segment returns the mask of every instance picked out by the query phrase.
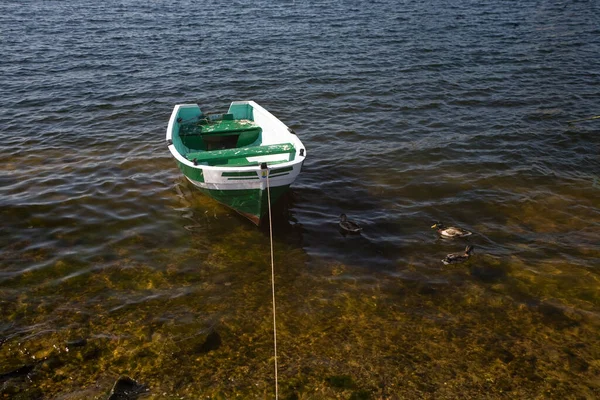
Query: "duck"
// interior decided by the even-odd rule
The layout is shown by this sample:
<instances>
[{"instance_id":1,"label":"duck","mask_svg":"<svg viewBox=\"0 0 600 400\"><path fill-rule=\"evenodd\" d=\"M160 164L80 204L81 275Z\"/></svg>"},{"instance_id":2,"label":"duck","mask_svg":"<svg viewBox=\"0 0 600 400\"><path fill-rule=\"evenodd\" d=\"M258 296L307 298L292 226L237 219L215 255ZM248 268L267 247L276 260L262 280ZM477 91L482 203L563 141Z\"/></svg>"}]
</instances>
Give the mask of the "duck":
<instances>
[{"instance_id":1,"label":"duck","mask_svg":"<svg viewBox=\"0 0 600 400\"><path fill-rule=\"evenodd\" d=\"M451 238L464 237L472 235L472 232L461 228L455 227L445 227L442 222L435 222L431 228L436 228L439 235L445 238Z\"/></svg>"},{"instance_id":2,"label":"duck","mask_svg":"<svg viewBox=\"0 0 600 400\"><path fill-rule=\"evenodd\" d=\"M359 233L362 229L358 224L352 221L348 220L346 214L342 213L340 216L340 220L339 225L343 230L349 233Z\"/></svg>"},{"instance_id":3,"label":"duck","mask_svg":"<svg viewBox=\"0 0 600 400\"><path fill-rule=\"evenodd\" d=\"M472 251L475 249L472 245L468 245L465 249L464 253L454 253L448 254L445 258L441 260L443 264L447 265L461 263L469 259Z\"/></svg>"}]
</instances>

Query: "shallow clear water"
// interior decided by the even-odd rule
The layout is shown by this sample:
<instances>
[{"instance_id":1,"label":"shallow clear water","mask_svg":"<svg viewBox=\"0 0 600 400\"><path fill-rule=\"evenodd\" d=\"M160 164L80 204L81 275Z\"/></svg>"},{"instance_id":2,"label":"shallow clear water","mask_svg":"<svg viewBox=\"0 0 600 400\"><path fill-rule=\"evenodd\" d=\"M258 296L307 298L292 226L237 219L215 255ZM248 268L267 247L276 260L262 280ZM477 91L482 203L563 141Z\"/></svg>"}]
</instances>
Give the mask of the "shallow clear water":
<instances>
[{"instance_id":1,"label":"shallow clear water","mask_svg":"<svg viewBox=\"0 0 600 400\"><path fill-rule=\"evenodd\" d=\"M295 130L306 145L308 157L302 173L278 211L275 226L275 257L278 310L280 395L284 398L469 398L598 397L600 365L600 121L568 122L600 115L600 8L595 2L393 2L389 1L257 2L125 2L88 4L80 1L4 2L0 5L0 135L0 380L7 398L105 398L118 376L127 375L148 387L148 398L274 398L268 229L258 229L233 212L196 192L183 178L165 146L164 133L173 104L195 102L208 111L224 111L231 100L254 99ZM474 231L468 240L440 240L430 226L437 220ZM461 251L467 243L475 246L474 256L464 264L445 266L439 261L448 253ZM342 211L364 228L360 236L342 236L336 223Z\"/></svg>"}]
</instances>

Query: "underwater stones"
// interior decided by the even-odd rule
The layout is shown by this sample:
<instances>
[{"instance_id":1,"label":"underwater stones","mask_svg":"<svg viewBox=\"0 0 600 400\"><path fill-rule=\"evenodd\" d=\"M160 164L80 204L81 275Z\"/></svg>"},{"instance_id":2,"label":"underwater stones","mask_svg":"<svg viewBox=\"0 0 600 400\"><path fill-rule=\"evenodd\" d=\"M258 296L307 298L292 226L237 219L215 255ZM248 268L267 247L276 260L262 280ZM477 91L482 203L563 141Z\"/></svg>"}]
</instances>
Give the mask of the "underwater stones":
<instances>
[{"instance_id":1,"label":"underwater stones","mask_svg":"<svg viewBox=\"0 0 600 400\"><path fill-rule=\"evenodd\" d=\"M568 363L570 371L578 373L582 373L588 371L589 367L589 363L580 357L572 351L566 348L565 352L567 356Z\"/></svg>"},{"instance_id":2,"label":"underwater stones","mask_svg":"<svg viewBox=\"0 0 600 400\"><path fill-rule=\"evenodd\" d=\"M82 360L87 361L95 359L99 357L101 353L101 351L96 342L90 342L85 338L77 338L67 342L67 348L69 348L76 352L77 354Z\"/></svg>"},{"instance_id":3,"label":"underwater stones","mask_svg":"<svg viewBox=\"0 0 600 400\"><path fill-rule=\"evenodd\" d=\"M108 400L135 400L139 395L148 391L147 387L126 376L121 376L115 383L109 395Z\"/></svg>"},{"instance_id":4,"label":"underwater stones","mask_svg":"<svg viewBox=\"0 0 600 400\"><path fill-rule=\"evenodd\" d=\"M30 374L34 371L36 364L28 364L11 371L0 374L0 398L5 399L42 399L44 396L40 388L31 387L31 379Z\"/></svg>"},{"instance_id":5,"label":"underwater stones","mask_svg":"<svg viewBox=\"0 0 600 400\"><path fill-rule=\"evenodd\" d=\"M35 367L35 365L24 365L12 371L0 374L0 382L3 382L9 379L16 378L28 375L31 371L32 372Z\"/></svg>"},{"instance_id":6,"label":"underwater stones","mask_svg":"<svg viewBox=\"0 0 600 400\"><path fill-rule=\"evenodd\" d=\"M361 389L350 375L332 375L325 378L325 381L327 385L334 389L342 391L351 390L352 392L350 395L349 400L367 400L372 398L371 394L369 390Z\"/></svg>"},{"instance_id":7,"label":"underwater stones","mask_svg":"<svg viewBox=\"0 0 600 400\"><path fill-rule=\"evenodd\" d=\"M80 360L87 361L98 358L101 352L99 348L95 342L90 342L85 338L76 338L71 340L66 341L65 346L65 350L72 354Z\"/></svg>"},{"instance_id":8,"label":"underwater stones","mask_svg":"<svg viewBox=\"0 0 600 400\"><path fill-rule=\"evenodd\" d=\"M87 340L84 338L78 338L76 339L67 341L66 343L67 347L71 348L74 347L83 347L87 345Z\"/></svg>"},{"instance_id":9,"label":"underwater stones","mask_svg":"<svg viewBox=\"0 0 600 400\"><path fill-rule=\"evenodd\" d=\"M221 343L221 336L215 331L211 331L213 332L209 333L203 343L202 343L194 349L194 353L206 354L211 351L216 350L220 347Z\"/></svg>"},{"instance_id":10,"label":"underwater stones","mask_svg":"<svg viewBox=\"0 0 600 400\"><path fill-rule=\"evenodd\" d=\"M445 335L446 339L451 341L454 340L461 340L466 338L469 337L470 333L469 329L467 327L461 326L456 326L452 327L448 327L445 332Z\"/></svg>"},{"instance_id":11,"label":"underwater stones","mask_svg":"<svg viewBox=\"0 0 600 400\"><path fill-rule=\"evenodd\" d=\"M359 391L354 391L350 396L349 400L368 400L372 398L371 393L367 390L357 390Z\"/></svg>"},{"instance_id":12,"label":"underwater stones","mask_svg":"<svg viewBox=\"0 0 600 400\"><path fill-rule=\"evenodd\" d=\"M21 383L8 382L0 387L0 398L4 399L21 400L40 400L45 398L44 394L40 388L31 387L29 384L21 382Z\"/></svg>"},{"instance_id":13,"label":"underwater stones","mask_svg":"<svg viewBox=\"0 0 600 400\"><path fill-rule=\"evenodd\" d=\"M83 349L80 352L82 360L87 361L94 360L92 359L97 359L101 354L101 349L95 345L90 345L92 346L87 346Z\"/></svg>"},{"instance_id":14,"label":"underwater stones","mask_svg":"<svg viewBox=\"0 0 600 400\"><path fill-rule=\"evenodd\" d=\"M426 284L419 285L418 292L419 294L424 295L433 295L437 294L438 290L434 284L428 284L424 283Z\"/></svg>"},{"instance_id":15,"label":"underwater stones","mask_svg":"<svg viewBox=\"0 0 600 400\"><path fill-rule=\"evenodd\" d=\"M515 359L515 355L509 351L505 349L501 349L498 353L498 359L502 361L503 363L507 364L511 362Z\"/></svg>"},{"instance_id":16,"label":"underwater stones","mask_svg":"<svg viewBox=\"0 0 600 400\"><path fill-rule=\"evenodd\" d=\"M499 281L503 279L507 276L507 270L500 266L484 266L472 265L470 269L470 274L481 281L487 283L494 283Z\"/></svg>"},{"instance_id":17,"label":"underwater stones","mask_svg":"<svg viewBox=\"0 0 600 400\"><path fill-rule=\"evenodd\" d=\"M538 358L533 355L526 355L528 356L517 357L509 364L509 368L513 376L517 376L533 381L538 381L543 380L537 374L537 366Z\"/></svg>"},{"instance_id":18,"label":"underwater stones","mask_svg":"<svg viewBox=\"0 0 600 400\"><path fill-rule=\"evenodd\" d=\"M351 389L355 387L354 381L351 376L347 375L333 375L326 378L325 380L329 386L340 389Z\"/></svg>"},{"instance_id":19,"label":"underwater stones","mask_svg":"<svg viewBox=\"0 0 600 400\"><path fill-rule=\"evenodd\" d=\"M557 329L562 329L575 327L579 325L579 322L570 318L564 311L560 306L549 303L540 303L538 306L538 310L542 315L544 323L552 326Z\"/></svg>"},{"instance_id":20,"label":"underwater stones","mask_svg":"<svg viewBox=\"0 0 600 400\"><path fill-rule=\"evenodd\" d=\"M58 369L67 364L67 358L64 354L56 353L46 358L45 358L41 364L41 369L45 371L54 370Z\"/></svg>"}]
</instances>

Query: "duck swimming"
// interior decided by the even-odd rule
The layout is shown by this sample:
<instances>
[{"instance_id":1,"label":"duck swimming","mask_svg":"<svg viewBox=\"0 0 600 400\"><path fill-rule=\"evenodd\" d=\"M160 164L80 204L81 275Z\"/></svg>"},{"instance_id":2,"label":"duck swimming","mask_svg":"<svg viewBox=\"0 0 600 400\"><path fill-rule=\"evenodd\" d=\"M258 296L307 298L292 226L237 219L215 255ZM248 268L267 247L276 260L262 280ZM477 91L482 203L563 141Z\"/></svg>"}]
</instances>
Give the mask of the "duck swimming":
<instances>
[{"instance_id":1,"label":"duck swimming","mask_svg":"<svg viewBox=\"0 0 600 400\"><path fill-rule=\"evenodd\" d=\"M340 216L340 220L339 225L343 230L349 233L358 233L363 229L356 223L348 220L346 215L342 213Z\"/></svg>"},{"instance_id":2,"label":"duck swimming","mask_svg":"<svg viewBox=\"0 0 600 400\"><path fill-rule=\"evenodd\" d=\"M445 258L441 260L445 265L461 263L469 259L470 255L474 248L472 245L468 245L465 249L464 253L454 253L448 254Z\"/></svg>"},{"instance_id":3,"label":"duck swimming","mask_svg":"<svg viewBox=\"0 0 600 400\"><path fill-rule=\"evenodd\" d=\"M439 235L445 238L451 238L464 237L468 236L472 234L472 232L466 230L461 228L455 227L445 227L443 223L439 222L435 222L431 228L436 228Z\"/></svg>"}]
</instances>

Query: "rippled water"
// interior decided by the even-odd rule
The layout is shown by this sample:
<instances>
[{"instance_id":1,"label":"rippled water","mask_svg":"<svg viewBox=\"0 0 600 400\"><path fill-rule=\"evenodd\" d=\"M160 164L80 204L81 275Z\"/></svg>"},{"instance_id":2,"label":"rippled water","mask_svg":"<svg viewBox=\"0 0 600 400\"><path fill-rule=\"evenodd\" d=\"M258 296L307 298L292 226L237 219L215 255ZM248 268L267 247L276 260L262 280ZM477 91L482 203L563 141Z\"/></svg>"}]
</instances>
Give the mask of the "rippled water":
<instances>
[{"instance_id":1,"label":"rippled water","mask_svg":"<svg viewBox=\"0 0 600 400\"><path fill-rule=\"evenodd\" d=\"M205 110L224 111L232 100L253 99L298 132L307 148L305 168L277 214L275 233L281 398L293 399L348 398L467 398L600 397L600 281L600 121L582 120L600 114L600 6L593 1L499 2L372 1L270 2L74 2L8 1L0 3L0 133L0 316L0 381L3 398L105 399L117 377L126 375L145 385L147 398L274 398L268 233L195 191L183 178L167 150L163 136L173 104L196 101ZM469 240L439 240L430 226L437 220L474 231ZM462 265L442 266L443 255L462 250L468 242L476 247L473 257ZM361 236L343 236L336 225L342 211L364 227Z\"/></svg>"}]
</instances>

